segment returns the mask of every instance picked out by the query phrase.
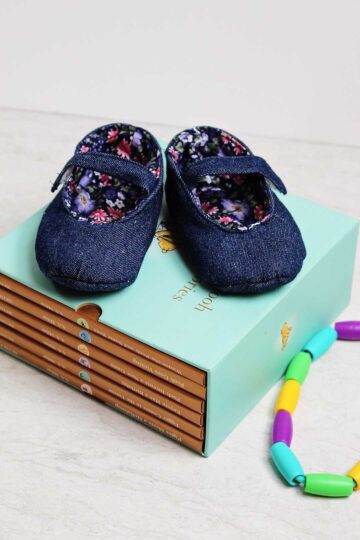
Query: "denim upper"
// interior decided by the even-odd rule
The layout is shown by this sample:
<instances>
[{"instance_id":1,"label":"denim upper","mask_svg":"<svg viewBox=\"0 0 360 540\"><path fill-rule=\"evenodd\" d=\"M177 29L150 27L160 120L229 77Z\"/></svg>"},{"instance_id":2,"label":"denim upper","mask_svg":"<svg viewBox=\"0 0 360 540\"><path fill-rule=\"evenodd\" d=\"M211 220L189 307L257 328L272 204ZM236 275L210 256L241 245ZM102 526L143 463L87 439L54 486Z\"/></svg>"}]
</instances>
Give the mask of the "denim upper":
<instances>
[{"instance_id":1,"label":"denim upper","mask_svg":"<svg viewBox=\"0 0 360 540\"><path fill-rule=\"evenodd\" d=\"M300 231L290 213L271 189L272 185L285 194L286 189L282 181L262 158L253 155L247 146L230 134L215 128L200 127L181 133L172 140L167 149L167 174L166 193L169 210L177 240L186 258L199 278L213 290L223 293L256 293L273 289L292 280L300 271L306 252ZM219 151L215 143L201 155L201 148L194 151L185 147L191 143L191 136L198 139L208 132L207 145L214 131L240 144L242 148L241 155L231 155L231 149L222 147ZM241 202L227 198L234 193L235 184L239 185L242 195L248 197ZM188 134L181 140L182 133Z\"/></svg>"},{"instance_id":2,"label":"denim upper","mask_svg":"<svg viewBox=\"0 0 360 540\"><path fill-rule=\"evenodd\" d=\"M156 150L156 167L132 160L129 155L125 156L108 151L92 134L101 132L114 140L114 132L126 131L126 124L116 124L99 128L84 138L78 145L75 154L67 163L54 183L53 190L63 181L64 186L47 208L40 224L35 245L37 261L43 273L59 284L77 290L93 292L115 290L129 285L135 280L146 252L153 238L161 206L163 186L163 171L160 148L154 138L146 132L148 139ZM131 126L133 135L144 130ZM137 157L142 155L137 144ZM124 143L116 141L124 151ZM91 142L95 142L95 148L90 146L89 137ZM129 145L134 139L129 136ZM83 151L84 143L88 149Z\"/></svg>"}]
</instances>

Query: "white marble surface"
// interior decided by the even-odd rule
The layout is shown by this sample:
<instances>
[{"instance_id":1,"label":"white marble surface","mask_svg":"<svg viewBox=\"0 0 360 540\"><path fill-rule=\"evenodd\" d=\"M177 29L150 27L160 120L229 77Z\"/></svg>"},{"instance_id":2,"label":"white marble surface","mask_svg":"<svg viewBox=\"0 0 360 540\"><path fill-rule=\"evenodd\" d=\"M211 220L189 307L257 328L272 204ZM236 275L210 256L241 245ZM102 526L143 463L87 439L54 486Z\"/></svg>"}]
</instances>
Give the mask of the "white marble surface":
<instances>
[{"instance_id":1,"label":"white marble surface","mask_svg":"<svg viewBox=\"0 0 360 540\"><path fill-rule=\"evenodd\" d=\"M268 458L269 435L274 401L279 386L273 389L209 459L202 458L151 431L5 355L0 353L0 538L6 540L145 539L149 540L212 539L232 540L253 539L266 540L360 538L360 492L345 500L329 500L304 496L299 489L285 487L274 473ZM105 120L60 115L1 110L0 115L0 235L5 234L50 199L49 186L81 136ZM296 416L294 447L307 471L346 472L360 457L360 344L337 343L313 371L303 390L300 408ZM239 131L240 135L281 174L290 190L357 217L360 213L360 148L334 146L245 135ZM352 302L342 316L360 318L360 262L358 254ZM160 138L169 138L177 129L153 125L147 127Z\"/></svg>"}]
</instances>

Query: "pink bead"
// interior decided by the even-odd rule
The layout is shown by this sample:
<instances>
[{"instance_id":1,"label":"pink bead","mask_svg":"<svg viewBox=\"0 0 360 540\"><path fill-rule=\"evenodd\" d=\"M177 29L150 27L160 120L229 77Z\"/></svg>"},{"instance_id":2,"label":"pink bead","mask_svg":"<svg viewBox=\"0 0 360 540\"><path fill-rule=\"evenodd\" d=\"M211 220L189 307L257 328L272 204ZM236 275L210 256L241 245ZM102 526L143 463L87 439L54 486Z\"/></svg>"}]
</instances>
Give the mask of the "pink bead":
<instances>
[{"instance_id":1,"label":"pink bead","mask_svg":"<svg viewBox=\"0 0 360 540\"><path fill-rule=\"evenodd\" d=\"M272 442L274 444L278 442L282 442L290 447L292 436L293 431L291 414L287 411L283 410L279 410L276 415L274 419L273 427Z\"/></svg>"},{"instance_id":2,"label":"pink bead","mask_svg":"<svg viewBox=\"0 0 360 540\"><path fill-rule=\"evenodd\" d=\"M335 329L338 335L338 339L345 340L360 340L360 321L343 321L335 323Z\"/></svg>"}]
</instances>

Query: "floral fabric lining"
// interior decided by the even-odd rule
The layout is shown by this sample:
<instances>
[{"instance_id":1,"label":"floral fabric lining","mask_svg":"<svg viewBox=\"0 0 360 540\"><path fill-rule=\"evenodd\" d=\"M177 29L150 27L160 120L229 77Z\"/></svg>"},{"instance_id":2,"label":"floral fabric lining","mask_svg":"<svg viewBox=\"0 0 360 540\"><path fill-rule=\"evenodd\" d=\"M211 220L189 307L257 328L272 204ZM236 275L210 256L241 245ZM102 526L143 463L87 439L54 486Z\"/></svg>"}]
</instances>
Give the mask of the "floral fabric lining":
<instances>
[{"instance_id":1,"label":"floral fabric lining","mask_svg":"<svg viewBox=\"0 0 360 540\"><path fill-rule=\"evenodd\" d=\"M209 217L227 228L245 230L267 220L270 216L270 200L267 186L263 176L256 174L238 175L207 176L197 180L191 191L195 202L200 209ZM239 141L228 133L216 128L202 127L184 131L179 134L168 150L180 168L187 162L214 156L234 156L249 155L250 151Z\"/></svg>"},{"instance_id":2,"label":"floral fabric lining","mask_svg":"<svg viewBox=\"0 0 360 540\"><path fill-rule=\"evenodd\" d=\"M145 189L132 183L123 178L118 178L80 167L73 167L69 172L63 191L63 200L70 213L78 220L86 220L93 224L100 224L118 221L135 209L138 205L148 194ZM126 159L130 159L148 168L156 178L160 178L161 166L161 153L151 135L140 128L124 124L115 124L102 127L87 135L76 148L76 152L95 152L110 153Z\"/></svg>"}]
</instances>

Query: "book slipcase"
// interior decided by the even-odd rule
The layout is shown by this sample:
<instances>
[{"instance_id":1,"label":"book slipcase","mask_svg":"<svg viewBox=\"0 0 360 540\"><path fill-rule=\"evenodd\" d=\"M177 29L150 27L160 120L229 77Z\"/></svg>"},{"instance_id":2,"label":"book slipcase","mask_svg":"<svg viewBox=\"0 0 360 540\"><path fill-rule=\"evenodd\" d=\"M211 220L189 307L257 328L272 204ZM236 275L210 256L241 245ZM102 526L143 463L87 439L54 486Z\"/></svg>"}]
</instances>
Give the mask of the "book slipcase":
<instances>
[{"instance_id":1,"label":"book slipcase","mask_svg":"<svg viewBox=\"0 0 360 540\"><path fill-rule=\"evenodd\" d=\"M77 294L59 287L41 273L36 262L34 244L43 209L39 211L0 240L0 346L3 350L141 422L206 457L210 455L279 379L293 356L313 334L334 320L349 302L357 240L358 222L352 218L297 196L287 195L284 201L299 225L307 250L303 268L294 281L269 293L258 295L217 295L203 287L177 248L166 225L166 213L161 215L157 230L145 258L136 282L130 287L112 293L94 294Z\"/></svg>"},{"instance_id":2,"label":"book slipcase","mask_svg":"<svg viewBox=\"0 0 360 540\"><path fill-rule=\"evenodd\" d=\"M0 347L30 364L140 421L202 454L205 434L206 386L206 373L107 326L97 321L97 311L91 303L76 311L0 273Z\"/></svg>"}]
</instances>

